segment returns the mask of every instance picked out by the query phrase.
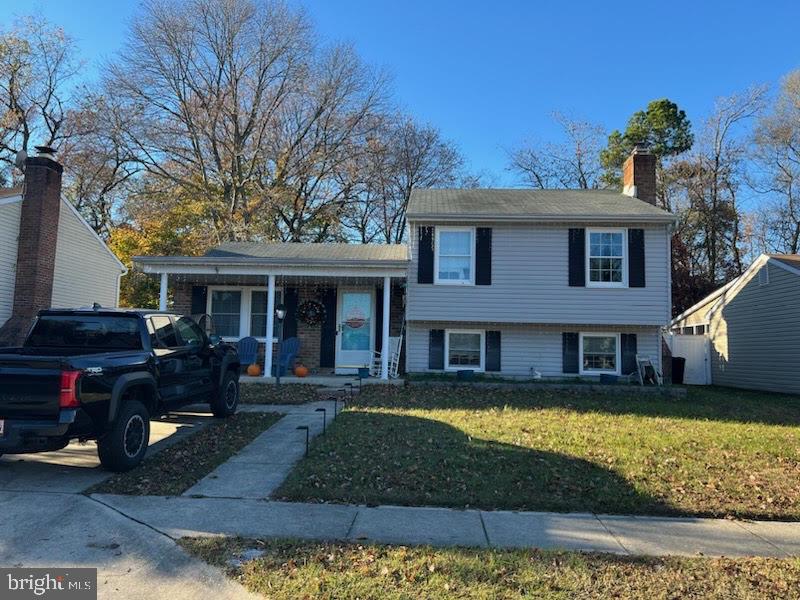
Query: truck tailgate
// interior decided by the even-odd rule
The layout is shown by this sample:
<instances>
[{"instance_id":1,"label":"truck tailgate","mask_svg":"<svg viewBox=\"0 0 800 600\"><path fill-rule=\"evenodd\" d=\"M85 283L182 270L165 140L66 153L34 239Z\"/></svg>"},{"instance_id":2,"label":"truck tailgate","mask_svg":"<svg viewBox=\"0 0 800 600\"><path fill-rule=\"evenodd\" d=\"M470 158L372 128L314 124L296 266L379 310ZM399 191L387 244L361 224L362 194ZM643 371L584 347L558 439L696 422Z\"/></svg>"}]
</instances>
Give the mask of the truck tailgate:
<instances>
[{"instance_id":1,"label":"truck tailgate","mask_svg":"<svg viewBox=\"0 0 800 600\"><path fill-rule=\"evenodd\" d=\"M60 360L51 357L6 355L0 354L0 418L15 419L53 419L58 417L61 368Z\"/></svg>"}]
</instances>

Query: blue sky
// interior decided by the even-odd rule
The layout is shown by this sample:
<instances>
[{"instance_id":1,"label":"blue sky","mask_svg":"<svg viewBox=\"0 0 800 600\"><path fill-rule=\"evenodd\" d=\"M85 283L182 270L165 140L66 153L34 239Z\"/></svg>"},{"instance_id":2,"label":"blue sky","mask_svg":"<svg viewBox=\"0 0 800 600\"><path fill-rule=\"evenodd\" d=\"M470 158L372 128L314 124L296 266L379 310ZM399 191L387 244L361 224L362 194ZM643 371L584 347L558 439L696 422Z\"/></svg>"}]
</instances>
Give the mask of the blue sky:
<instances>
[{"instance_id":1,"label":"blue sky","mask_svg":"<svg viewBox=\"0 0 800 600\"><path fill-rule=\"evenodd\" d=\"M471 1L289 0L292 5L305 6L324 39L350 41L365 60L391 72L396 100L417 118L440 128L464 153L472 170L487 172L493 185L513 185L514 177L506 171L506 149L527 138L551 140L559 134L549 115L556 110L596 122L609 129L623 127L629 115L652 99L668 97L683 107L698 126L717 98L756 83L775 83L787 72L800 66L797 26L800 21L800 1L745 2L737 1L593 2ZM28 11L44 14L76 38L83 57L91 64L114 53L121 45L127 22L136 11L138 0L49 0L30 3ZM2 21L27 9L17 0L0 0Z\"/></svg>"}]
</instances>

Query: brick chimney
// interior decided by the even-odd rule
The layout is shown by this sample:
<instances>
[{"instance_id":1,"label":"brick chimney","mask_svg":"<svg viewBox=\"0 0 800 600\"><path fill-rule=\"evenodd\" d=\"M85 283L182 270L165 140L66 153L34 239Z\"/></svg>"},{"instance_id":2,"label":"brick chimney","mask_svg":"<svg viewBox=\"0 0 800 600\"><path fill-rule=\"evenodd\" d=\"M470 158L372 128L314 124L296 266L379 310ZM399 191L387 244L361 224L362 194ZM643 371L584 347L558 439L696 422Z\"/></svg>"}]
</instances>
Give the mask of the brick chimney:
<instances>
[{"instance_id":1,"label":"brick chimney","mask_svg":"<svg viewBox=\"0 0 800 600\"><path fill-rule=\"evenodd\" d=\"M623 166L623 193L649 203L655 206L657 202L656 197L656 158L645 145L637 144Z\"/></svg>"},{"instance_id":2,"label":"brick chimney","mask_svg":"<svg viewBox=\"0 0 800 600\"><path fill-rule=\"evenodd\" d=\"M37 146L38 155L25 159L25 171L19 230L15 285L12 316L0 329L0 346L19 345L23 341L33 319L39 310L51 307L56 249L60 209L61 185L63 166L55 160L52 148Z\"/></svg>"}]
</instances>

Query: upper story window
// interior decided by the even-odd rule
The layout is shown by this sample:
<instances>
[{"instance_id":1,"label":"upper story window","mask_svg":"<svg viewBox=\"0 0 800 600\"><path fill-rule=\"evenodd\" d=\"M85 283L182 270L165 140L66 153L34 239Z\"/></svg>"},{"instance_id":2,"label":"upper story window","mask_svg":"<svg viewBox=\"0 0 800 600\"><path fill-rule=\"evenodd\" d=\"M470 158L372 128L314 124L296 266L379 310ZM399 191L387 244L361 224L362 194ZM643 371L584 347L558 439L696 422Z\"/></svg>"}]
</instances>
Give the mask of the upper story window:
<instances>
[{"instance_id":1,"label":"upper story window","mask_svg":"<svg viewBox=\"0 0 800 600\"><path fill-rule=\"evenodd\" d=\"M627 248L624 229L593 229L587 231L587 285L598 287L625 287L627 283L626 279Z\"/></svg>"},{"instance_id":2,"label":"upper story window","mask_svg":"<svg viewBox=\"0 0 800 600\"><path fill-rule=\"evenodd\" d=\"M435 276L435 283L439 284L470 285L474 283L475 257L474 228L460 228L436 227L435 262L434 268Z\"/></svg>"}]
</instances>

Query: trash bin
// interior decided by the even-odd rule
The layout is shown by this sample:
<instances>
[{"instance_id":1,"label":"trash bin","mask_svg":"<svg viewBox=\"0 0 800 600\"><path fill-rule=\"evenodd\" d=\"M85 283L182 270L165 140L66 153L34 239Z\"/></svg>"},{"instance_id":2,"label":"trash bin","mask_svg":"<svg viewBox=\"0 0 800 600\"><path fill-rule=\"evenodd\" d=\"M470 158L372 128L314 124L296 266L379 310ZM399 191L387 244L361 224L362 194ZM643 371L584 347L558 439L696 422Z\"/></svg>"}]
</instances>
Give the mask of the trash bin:
<instances>
[{"instance_id":1,"label":"trash bin","mask_svg":"<svg viewBox=\"0 0 800 600\"><path fill-rule=\"evenodd\" d=\"M677 384L684 384L684 379L685 367L686 359L682 357L673 356L671 361L672 371L672 383Z\"/></svg>"}]
</instances>

